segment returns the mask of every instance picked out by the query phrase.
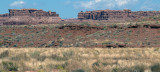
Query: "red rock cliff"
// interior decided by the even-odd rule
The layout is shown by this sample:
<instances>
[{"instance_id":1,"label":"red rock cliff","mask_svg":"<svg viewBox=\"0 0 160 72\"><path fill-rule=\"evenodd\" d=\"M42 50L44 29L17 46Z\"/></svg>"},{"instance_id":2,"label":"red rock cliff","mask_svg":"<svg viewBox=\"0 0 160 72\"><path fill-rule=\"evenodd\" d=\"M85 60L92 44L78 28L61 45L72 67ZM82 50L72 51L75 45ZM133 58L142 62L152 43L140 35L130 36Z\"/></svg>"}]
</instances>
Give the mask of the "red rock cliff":
<instances>
[{"instance_id":1,"label":"red rock cliff","mask_svg":"<svg viewBox=\"0 0 160 72\"><path fill-rule=\"evenodd\" d=\"M128 9L123 9L125 10L102 10L90 11L82 12L78 13L78 19L82 19L81 20L85 19L100 20L122 20L135 19L143 17L152 16L160 14L160 11L142 11L132 12L132 11Z\"/></svg>"}]
</instances>

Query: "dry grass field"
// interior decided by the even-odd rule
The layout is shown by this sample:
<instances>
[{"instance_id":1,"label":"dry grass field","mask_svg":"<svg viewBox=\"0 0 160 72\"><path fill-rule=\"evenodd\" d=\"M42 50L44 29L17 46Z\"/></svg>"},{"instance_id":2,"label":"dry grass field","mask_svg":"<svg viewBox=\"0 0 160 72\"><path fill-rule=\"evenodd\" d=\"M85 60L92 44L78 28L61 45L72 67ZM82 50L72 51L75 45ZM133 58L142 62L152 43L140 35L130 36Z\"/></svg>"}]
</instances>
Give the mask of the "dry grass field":
<instances>
[{"instance_id":1,"label":"dry grass field","mask_svg":"<svg viewBox=\"0 0 160 72\"><path fill-rule=\"evenodd\" d=\"M33 71L38 72L160 72L160 49L158 48L111 48L110 49L106 48L1 48L0 51L0 72L4 72L13 71L23 72L27 71L29 72Z\"/></svg>"}]
</instances>

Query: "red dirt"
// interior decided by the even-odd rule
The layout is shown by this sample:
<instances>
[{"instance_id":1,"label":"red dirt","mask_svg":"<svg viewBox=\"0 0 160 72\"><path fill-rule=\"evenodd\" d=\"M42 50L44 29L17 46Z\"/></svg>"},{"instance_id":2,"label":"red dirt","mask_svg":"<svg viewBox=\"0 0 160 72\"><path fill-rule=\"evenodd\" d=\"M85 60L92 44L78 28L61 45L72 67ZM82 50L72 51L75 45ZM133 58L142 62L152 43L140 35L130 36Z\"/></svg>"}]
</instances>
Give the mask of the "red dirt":
<instances>
[{"instance_id":1,"label":"red dirt","mask_svg":"<svg viewBox=\"0 0 160 72\"><path fill-rule=\"evenodd\" d=\"M0 46L3 47L92 47L90 48L96 47L109 48L111 47L116 48L121 47L119 48L130 47L160 47L160 41L159 43L160 37L160 30L159 25L147 25L149 26L143 25L137 25L139 26L134 25L125 27L121 26L111 26L107 25L106 27L101 25L102 26L98 26L90 25L91 26L83 25L61 25L59 26L53 27L47 26L41 27L43 26L30 26L20 27L16 26L8 27L1 27L0 38Z\"/></svg>"}]
</instances>

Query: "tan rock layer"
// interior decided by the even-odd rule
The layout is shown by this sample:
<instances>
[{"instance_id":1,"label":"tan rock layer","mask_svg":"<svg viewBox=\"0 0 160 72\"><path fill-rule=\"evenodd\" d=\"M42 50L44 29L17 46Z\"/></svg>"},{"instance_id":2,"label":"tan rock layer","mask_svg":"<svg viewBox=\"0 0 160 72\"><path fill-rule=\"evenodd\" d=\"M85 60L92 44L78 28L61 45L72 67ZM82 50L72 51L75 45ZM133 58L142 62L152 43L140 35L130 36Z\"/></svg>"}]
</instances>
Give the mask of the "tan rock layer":
<instances>
[{"instance_id":1,"label":"tan rock layer","mask_svg":"<svg viewBox=\"0 0 160 72\"><path fill-rule=\"evenodd\" d=\"M50 16L55 17L59 17L59 14L55 14L57 13L55 12L48 11L48 12L42 10L32 9L20 9L22 10L14 9L9 9L9 14L10 18L12 16L27 16L38 17L42 17L46 16L49 17Z\"/></svg>"},{"instance_id":2,"label":"tan rock layer","mask_svg":"<svg viewBox=\"0 0 160 72\"><path fill-rule=\"evenodd\" d=\"M48 23L53 23L61 20L62 19L58 16L60 15L55 12L48 11L48 12L42 10L32 9L9 9L9 15L8 13L4 14L0 14L0 23L3 24L1 23L6 24L8 25L9 23L14 24L19 24L21 25L22 23L26 24L37 23L35 24Z\"/></svg>"},{"instance_id":3,"label":"tan rock layer","mask_svg":"<svg viewBox=\"0 0 160 72\"><path fill-rule=\"evenodd\" d=\"M130 20L144 17L157 15L160 14L160 11L140 11L132 12L132 11L128 9L123 9L125 10L104 10L90 11L82 12L82 11L78 13L78 19L84 20L84 19L99 20Z\"/></svg>"}]
</instances>

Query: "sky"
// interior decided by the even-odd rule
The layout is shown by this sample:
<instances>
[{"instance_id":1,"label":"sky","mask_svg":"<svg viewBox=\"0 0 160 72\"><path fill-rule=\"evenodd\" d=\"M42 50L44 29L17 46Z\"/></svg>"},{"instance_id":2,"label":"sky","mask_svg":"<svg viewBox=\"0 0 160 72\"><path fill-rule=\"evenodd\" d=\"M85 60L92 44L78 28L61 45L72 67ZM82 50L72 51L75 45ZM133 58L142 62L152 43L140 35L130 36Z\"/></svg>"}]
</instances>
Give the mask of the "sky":
<instances>
[{"instance_id":1,"label":"sky","mask_svg":"<svg viewBox=\"0 0 160 72\"><path fill-rule=\"evenodd\" d=\"M48 11L50 10L54 12L57 12L60 16L60 17L64 19L69 18L76 18L78 13L78 12L83 11L101 10L109 9L113 10L117 10L130 9L133 11L160 11L160 0L0 0L0 14L8 13L8 9L15 9L30 8L43 9L44 11Z\"/></svg>"}]
</instances>

